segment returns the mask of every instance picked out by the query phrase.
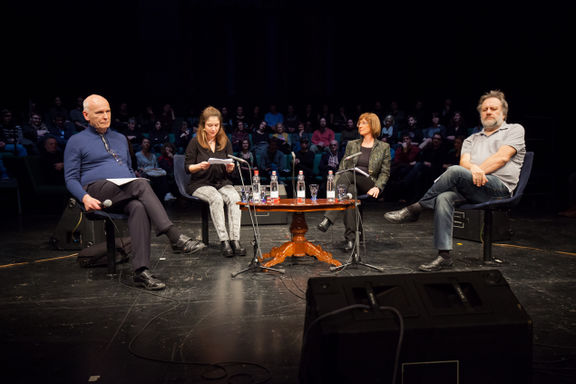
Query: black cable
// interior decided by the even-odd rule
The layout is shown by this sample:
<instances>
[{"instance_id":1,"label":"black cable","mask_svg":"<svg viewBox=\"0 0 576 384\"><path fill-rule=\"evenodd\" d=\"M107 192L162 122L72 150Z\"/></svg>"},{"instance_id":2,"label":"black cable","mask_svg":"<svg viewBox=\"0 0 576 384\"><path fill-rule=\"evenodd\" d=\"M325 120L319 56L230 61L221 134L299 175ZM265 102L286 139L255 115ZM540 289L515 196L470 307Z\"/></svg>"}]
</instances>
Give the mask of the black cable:
<instances>
[{"instance_id":1,"label":"black cable","mask_svg":"<svg viewBox=\"0 0 576 384\"><path fill-rule=\"evenodd\" d=\"M398 319L399 325L399 335L395 353L393 372L391 384L395 384L396 382L401 350L405 331L403 317L399 310L394 307L388 306L378 306L379 310L388 311L393 312ZM368 310L372 308L371 306L363 304L353 304L329 312L322 315L313 320L305 331L303 338L303 350L308 339L308 334L313 327L326 318L354 309L361 309Z\"/></svg>"}]
</instances>

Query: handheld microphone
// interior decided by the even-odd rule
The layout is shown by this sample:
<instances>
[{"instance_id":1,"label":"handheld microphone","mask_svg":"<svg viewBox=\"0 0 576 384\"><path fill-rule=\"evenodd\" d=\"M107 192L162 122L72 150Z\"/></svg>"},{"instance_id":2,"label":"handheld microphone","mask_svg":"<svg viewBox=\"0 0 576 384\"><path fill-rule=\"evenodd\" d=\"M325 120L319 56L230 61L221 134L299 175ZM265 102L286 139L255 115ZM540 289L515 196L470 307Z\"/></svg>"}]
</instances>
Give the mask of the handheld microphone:
<instances>
[{"instance_id":1,"label":"handheld microphone","mask_svg":"<svg viewBox=\"0 0 576 384\"><path fill-rule=\"evenodd\" d=\"M228 154L228 157L237 161L240 162L248 164L248 162L244 159L240 158L230 154Z\"/></svg>"},{"instance_id":2,"label":"handheld microphone","mask_svg":"<svg viewBox=\"0 0 576 384\"><path fill-rule=\"evenodd\" d=\"M100 203L100 207L103 208L108 208L112 205L112 201L109 199L108 199L104 200L104 201Z\"/></svg>"},{"instance_id":3,"label":"handheld microphone","mask_svg":"<svg viewBox=\"0 0 576 384\"><path fill-rule=\"evenodd\" d=\"M345 158L344 157L344 161L346 161L357 157L361 155L363 153L361 152L357 152L357 153L350 155Z\"/></svg>"}]
</instances>

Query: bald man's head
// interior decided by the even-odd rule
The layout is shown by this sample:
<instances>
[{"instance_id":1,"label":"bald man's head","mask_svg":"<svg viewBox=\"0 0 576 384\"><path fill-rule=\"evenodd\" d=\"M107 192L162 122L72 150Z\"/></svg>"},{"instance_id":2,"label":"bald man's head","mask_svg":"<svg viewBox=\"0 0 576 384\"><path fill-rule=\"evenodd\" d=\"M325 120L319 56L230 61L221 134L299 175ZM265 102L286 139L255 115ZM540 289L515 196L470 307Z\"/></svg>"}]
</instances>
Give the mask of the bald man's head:
<instances>
[{"instance_id":1,"label":"bald man's head","mask_svg":"<svg viewBox=\"0 0 576 384\"><path fill-rule=\"evenodd\" d=\"M86 98L83 103L83 114L86 120L100 133L104 133L109 128L111 120L111 110L108 101L104 97L94 94Z\"/></svg>"}]
</instances>

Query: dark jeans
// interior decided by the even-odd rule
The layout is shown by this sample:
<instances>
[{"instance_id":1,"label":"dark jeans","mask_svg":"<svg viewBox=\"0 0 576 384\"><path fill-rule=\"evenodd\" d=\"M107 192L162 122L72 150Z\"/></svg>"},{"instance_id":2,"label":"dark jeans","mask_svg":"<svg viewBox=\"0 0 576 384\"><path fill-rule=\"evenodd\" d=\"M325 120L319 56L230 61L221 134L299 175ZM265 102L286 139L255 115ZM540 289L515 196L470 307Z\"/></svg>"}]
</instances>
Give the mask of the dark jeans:
<instances>
[{"instance_id":1,"label":"dark jeans","mask_svg":"<svg viewBox=\"0 0 576 384\"><path fill-rule=\"evenodd\" d=\"M488 182L483 187L478 187L473 184L472 175L470 171L463 167L456 165L449 168L443 173L418 202L425 208L434 209L434 243L437 250L452 250L453 219L453 215L456 205L467 202L474 203L480 203L488 201L494 198L510 197L510 193L506 185L495 176L491 175L487 175Z\"/></svg>"},{"instance_id":2,"label":"dark jeans","mask_svg":"<svg viewBox=\"0 0 576 384\"><path fill-rule=\"evenodd\" d=\"M128 228L133 247L132 266L134 270L144 267L149 267L150 258L151 226L155 227L157 235L163 234L173 225L169 218L163 206L152 189L149 182L144 179L138 179L120 186L106 180L99 180L88 185L85 189L91 196L101 201L108 199L112 201L111 212L122 212L128 215Z\"/></svg>"}]
</instances>

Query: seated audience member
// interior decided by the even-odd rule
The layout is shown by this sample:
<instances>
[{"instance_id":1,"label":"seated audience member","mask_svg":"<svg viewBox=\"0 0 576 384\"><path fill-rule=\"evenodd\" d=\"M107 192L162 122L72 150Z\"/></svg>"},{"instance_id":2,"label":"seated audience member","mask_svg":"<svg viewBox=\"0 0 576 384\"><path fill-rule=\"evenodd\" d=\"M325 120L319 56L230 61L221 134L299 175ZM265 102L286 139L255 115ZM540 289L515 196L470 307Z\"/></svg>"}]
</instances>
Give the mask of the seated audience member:
<instances>
[{"instance_id":1,"label":"seated audience member","mask_svg":"<svg viewBox=\"0 0 576 384\"><path fill-rule=\"evenodd\" d=\"M399 210L386 213L383 218L392 223L403 223L417 220L423 209L434 209L434 245L438 252L437 256L432 262L418 266L421 271L437 271L454 266L450 253L452 246L453 212L456 206L465 202L480 203L493 199L510 197L517 185L525 154L524 128L519 124L507 124L508 104L503 93L499 91L491 91L481 96L477 107L484 128L481 132L474 134L466 139L462 145L460 164L447 169L430 188L419 201Z\"/></svg>"},{"instance_id":2,"label":"seated audience member","mask_svg":"<svg viewBox=\"0 0 576 384\"><path fill-rule=\"evenodd\" d=\"M269 111L265 114L264 119L269 127L273 127L278 123L283 123L284 121L284 117L282 113L281 113L277 110L277 106L275 104L271 104L269 108Z\"/></svg>"},{"instance_id":3,"label":"seated audience member","mask_svg":"<svg viewBox=\"0 0 576 384\"><path fill-rule=\"evenodd\" d=\"M166 172L166 175L168 191L165 195L164 198L165 201L175 200L178 193L178 188L175 181L174 172L174 155L176 151L174 145L169 142L163 144L160 155L157 160L158 166Z\"/></svg>"},{"instance_id":4,"label":"seated audience member","mask_svg":"<svg viewBox=\"0 0 576 384\"><path fill-rule=\"evenodd\" d=\"M341 133L340 140L340 146L339 151L342 158L345 151L348 141L355 140L359 138L358 130L355 124L353 119L349 118L346 122L346 126Z\"/></svg>"},{"instance_id":5,"label":"seated audience member","mask_svg":"<svg viewBox=\"0 0 576 384\"><path fill-rule=\"evenodd\" d=\"M273 132L272 137L277 140L278 147L281 152L285 154L289 154L291 152L292 148L289 134L284 130L284 123L277 123L275 127Z\"/></svg>"},{"instance_id":6,"label":"seated audience member","mask_svg":"<svg viewBox=\"0 0 576 384\"><path fill-rule=\"evenodd\" d=\"M414 115L409 115L407 121L407 127L398 132L397 136L399 140L402 140L404 136L409 135L413 144L421 144L422 140L423 131L419 128L418 123L417 117Z\"/></svg>"},{"instance_id":7,"label":"seated audience member","mask_svg":"<svg viewBox=\"0 0 576 384\"><path fill-rule=\"evenodd\" d=\"M253 170L255 167L255 157L250 147L250 142L248 139L244 139L241 144L241 150L234 155L245 160L248 162L249 166L244 163L240 163L239 170L234 173L234 178L235 184L242 184L242 179L245 184L249 184L251 181L251 169ZM243 174L241 180L239 172Z\"/></svg>"},{"instance_id":8,"label":"seated audience member","mask_svg":"<svg viewBox=\"0 0 576 384\"><path fill-rule=\"evenodd\" d=\"M154 128L150 131L149 135L149 139L151 147L151 151L155 153L159 153L162 146L165 142L169 142L169 135L167 130L163 124L161 120L157 120L154 124Z\"/></svg>"},{"instance_id":9,"label":"seated audience member","mask_svg":"<svg viewBox=\"0 0 576 384\"><path fill-rule=\"evenodd\" d=\"M319 127L313 132L311 140L312 146L311 144L310 150L315 153L319 153L324 151L328 146L331 141L335 139L335 133L327 126L327 122L325 118L320 118L319 123Z\"/></svg>"},{"instance_id":10,"label":"seated audience member","mask_svg":"<svg viewBox=\"0 0 576 384\"><path fill-rule=\"evenodd\" d=\"M23 135L21 127L14 123L12 112L7 109L1 110L0 131L0 152L12 152L15 156L24 157L28 155L26 148L22 145Z\"/></svg>"},{"instance_id":11,"label":"seated audience member","mask_svg":"<svg viewBox=\"0 0 576 384\"><path fill-rule=\"evenodd\" d=\"M46 137L43 142L43 151L40 152L41 165L45 182L52 185L64 185L64 155L60 148L57 140L53 137Z\"/></svg>"},{"instance_id":12,"label":"seated audience member","mask_svg":"<svg viewBox=\"0 0 576 384\"><path fill-rule=\"evenodd\" d=\"M409 200L413 190L418 174L414 169L417 168L418 156L420 152L419 146L413 143L410 134L406 133L402 138L402 142L396 145L394 156L391 167L390 172L389 188L387 189L388 199L393 200Z\"/></svg>"},{"instance_id":13,"label":"seated audience member","mask_svg":"<svg viewBox=\"0 0 576 384\"><path fill-rule=\"evenodd\" d=\"M166 171L158 166L157 158L156 154L151 151L151 141L147 138L143 138L141 145L141 150L135 153L137 161L137 171L140 176L149 179L152 187L158 198L166 201L167 193L169 192L168 187L167 175Z\"/></svg>"},{"instance_id":14,"label":"seated audience member","mask_svg":"<svg viewBox=\"0 0 576 384\"><path fill-rule=\"evenodd\" d=\"M457 136L452 142L445 155L443 162L443 166L444 170L448 169L451 166L460 164L461 151L463 142L465 138L461 136Z\"/></svg>"},{"instance_id":15,"label":"seated audience member","mask_svg":"<svg viewBox=\"0 0 576 384\"><path fill-rule=\"evenodd\" d=\"M433 135L431 143L429 144L420 151L418 157L418 163L413 172L417 172L417 174L414 178L417 187L412 189L417 191L418 195L422 195L444 171L443 165L448 151L444 143L441 135L437 133ZM408 201L413 201L411 197Z\"/></svg>"},{"instance_id":16,"label":"seated audience member","mask_svg":"<svg viewBox=\"0 0 576 384\"><path fill-rule=\"evenodd\" d=\"M237 152L241 150L242 146L241 144L244 139L249 139L249 135L245 128L245 123L241 120L236 123L236 127L235 131L231 134L231 139L232 147L234 152Z\"/></svg>"},{"instance_id":17,"label":"seated audience member","mask_svg":"<svg viewBox=\"0 0 576 384\"><path fill-rule=\"evenodd\" d=\"M277 175L284 171L283 167L284 161L284 155L279 149L279 142L276 138L271 138L269 142L268 148L265 154L259 158L258 168L260 171L260 177L267 181L270 180L270 176L272 171L276 171Z\"/></svg>"},{"instance_id":18,"label":"seated audience member","mask_svg":"<svg viewBox=\"0 0 576 384\"><path fill-rule=\"evenodd\" d=\"M296 159L294 160L295 170L296 176L301 169L305 177L306 186L310 184L314 175L314 159L315 155L309 148L309 141L305 140L300 142L301 146L300 149L296 154ZM296 183L296 179L292 182Z\"/></svg>"},{"instance_id":19,"label":"seated audience member","mask_svg":"<svg viewBox=\"0 0 576 384\"><path fill-rule=\"evenodd\" d=\"M30 116L28 124L24 125L22 129L23 137L23 144L29 154L38 154L42 149L42 143L49 134L48 128L42 120L41 114L34 112Z\"/></svg>"},{"instance_id":20,"label":"seated audience member","mask_svg":"<svg viewBox=\"0 0 576 384\"><path fill-rule=\"evenodd\" d=\"M185 150L189 142L193 136L193 133L189 127L189 123L187 120L183 120L180 124L179 129L175 136L175 145L177 153L184 153Z\"/></svg>"},{"instance_id":21,"label":"seated audience member","mask_svg":"<svg viewBox=\"0 0 576 384\"><path fill-rule=\"evenodd\" d=\"M296 128L296 132L290 134L290 141L292 145L292 152L296 152L300 151L301 147L301 141L305 140L310 142L311 137L311 133L307 132L305 124L303 122L299 122Z\"/></svg>"},{"instance_id":22,"label":"seated audience member","mask_svg":"<svg viewBox=\"0 0 576 384\"><path fill-rule=\"evenodd\" d=\"M127 123L125 129L121 131L132 145L138 151L144 137L138 128L137 123L135 118L129 118Z\"/></svg>"},{"instance_id":23,"label":"seated audience member","mask_svg":"<svg viewBox=\"0 0 576 384\"><path fill-rule=\"evenodd\" d=\"M86 211L101 210L103 201L111 199L112 205L108 210L123 212L128 215L128 229L132 242L133 249L131 259L132 267L134 271L134 284L149 290L165 289L165 284L150 272L151 225L155 228L157 235L165 234L170 241L174 252L192 253L200 251L204 246L201 242L195 241L179 232L168 217L164 208L152 190L147 180L135 179L125 184L119 185L106 179L127 178L134 178L126 137L110 129L111 113L108 101L100 95L90 95L84 101L84 116L90 124L89 128L71 137L65 149L64 158L64 168L66 185L71 194L82 202Z\"/></svg>"},{"instance_id":24,"label":"seated audience member","mask_svg":"<svg viewBox=\"0 0 576 384\"><path fill-rule=\"evenodd\" d=\"M388 144L393 144L395 139L396 129L393 116L391 115L386 115L383 121L382 129L381 138L387 138L386 142L390 143Z\"/></svg>"},{"instance_id":25,"label":"seated audience member","mask_svg":"<svg viewBox=\"0 0 576 384\"><path fill-rule=\"evenodd\" d=\"M422 130L422 137L423 139L420 145L422 147L428 144L431 140L433 135L437 133L442 134L440 135L445 136L446 132L446 127L440 123L440 114L436 112L432 113L431 124L430 126Z\"/></svg>"},{"instance_id":26,"label":"seated audience member","mask_svg":"<svg viewBox=\"0 0 576 384\"><path fill-rule=\"evenodd\" d=\"M460 111L455 111L450 120L446 128L446 136L445 136L447 140L454 140L458 136L468 136L467 131L464 120Z\"/></svg>"},{"instance_id":27,"label":"seated audience member","mask_svg":"<svg viewBox=\"0 0 576 384\"><path fill-rule=\"evenodd\" d=\"M320 175L323 179L322 184L324 184L329 171L331 170L335 175L338 170L341 158L339 151L338 141L334 140L330 142L328 151L324 152L319 165L319 169Z\"/></svg>"},{"instance_id":28,"label":"seated audience member","mask_svg":"<svg viewBox=\"0 0 576 384\"><path fill-rule=\"evenodd\" d=\"M363 138L348 142L344 158L360 152L360 156L340 162L339 170L344 170L356 167L368 174L368 177L361 174L356 174L356 179L349 171L336 176L335 185L344 184L352 196L367 194L374 198L378 198L388 180L390 173L390 159L389 144L378 140L381 127L379 117L373 113L362 113L358 120L358 133ZM343 211L327 211L318 227L319 231L326 232L340 214L344 214L345 231L344 236L345 243L344 250L349 251L353 250L356 233L354 209Z\"/></svg>"},{"instance_id":29,"label":"seated audience member","mask_svg":"<svg viewBox=\"0 0 576 384\"><path fill-rule=\"evenodd\" d=\"M190 142L186 150L186 168L191 174L190 183L187 188L188 193L209 203L212 221L221 244L221 252L224 257L242 256L246 255L246 249L241 245L240 240L241 213L239 205L240 197L228 176L235 170L235 163L223 164L210 164L209 158L228 159L228 155L233 154L232 146L222 126L222 116L219 110L210 106L203 110L200 116L198 134ZM228 220L228 231L226 223L226 216Z\"/></svg>"},{"instance_id":30,"label":"seated audience member","mask_svg":"<svg viewBox=\"0 0 576 384\"><path fill-rule=\"evenodd\" d=\"M85 119L82 112L83 110L83 103L84 97L76 97L76 106L70 111L69 115L71 124L74 124L75 132L80 132L87 128L88 128L89 124Z\"/></svg>"},{"instance_id":31,"label":"seated audience member","mask_svg":"<svg viewBox=\"0 0 576 384\"><path fill-rule=\"evenodd\" d=\"M256 130L252 134L252 149L255 155L257 160L265 154L268 148L269 142L268 126L265 121L261 121Z\"/></svg>"}]
</instances>

